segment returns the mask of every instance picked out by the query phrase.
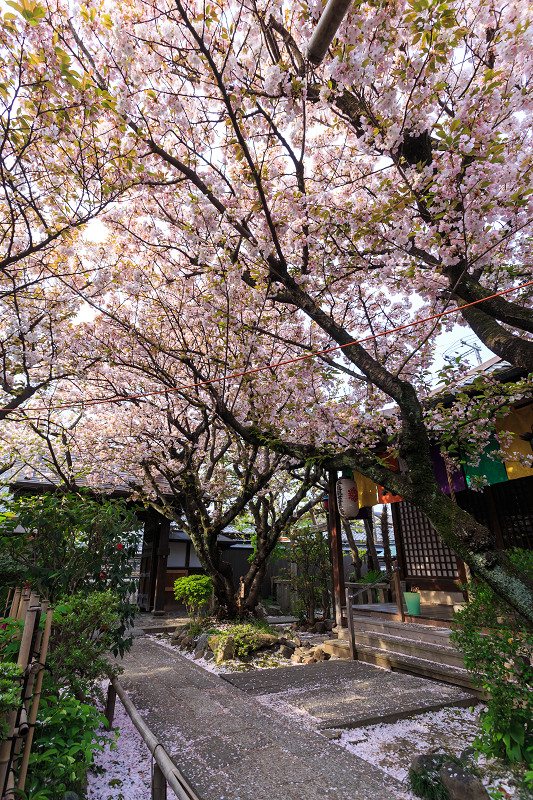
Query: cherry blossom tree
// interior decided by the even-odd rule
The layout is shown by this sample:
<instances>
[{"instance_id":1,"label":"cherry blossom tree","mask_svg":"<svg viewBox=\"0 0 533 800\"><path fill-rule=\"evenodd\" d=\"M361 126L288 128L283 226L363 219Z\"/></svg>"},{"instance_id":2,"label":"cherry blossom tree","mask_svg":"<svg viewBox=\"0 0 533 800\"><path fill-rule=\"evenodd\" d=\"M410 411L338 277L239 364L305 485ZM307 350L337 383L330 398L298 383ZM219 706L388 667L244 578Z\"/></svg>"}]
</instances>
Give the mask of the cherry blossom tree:
<instances>
[{"instance_id":1,"label":"cherry blossom tree","mask_svg":"<svg viewBox=\"0 0 533 800\"><path fill-rule=\"evenodd\" d=\"M526 4L441 2L355 3L342 24L323 67L312 69L303 56L321 5L177 0L171 4L90 2L73 14L58 3L43 7L43 29L53 31L65 56L57 90L80 103L80 79L83 75L83 98L107 129L120 130L129 158L120 163L126 179L139 167L138 188L128 194L128 206L116 204L105 217L122 249L123 288L151 313L153 288L144 284L139 255L160 265L158 281L181 287L183 311L194 321L197 294L209 291L220 300L232 298L224 319L244 302L284 319L284 329L272 331L255 321L256 339L284 344L296 352L342 346L331 369L347 377L343 383L301 361L297 375L318 389L312 411L296 400L290 414L277 415L271 386L238 403L228 382L206 385L203 399L247 443L329 469L355 468L421 508L450 547L529 620L533 620L533 585L498 551L491 533L442 494L431 472L430 439L446 421L425 408L434 341L451 317L440 317L399 332L398 326L460 306L463 320L491 350L527 372L532 366L530 287L519 288L530 278L531 248L531 35ZM176 354L196 382L211 380L212 360L203 348ZM466 308L466 304L514 287L513 294ZM389 451L402 457L403 470L393 471L385 458ZM158 353L165 329L147 323ZM232 321L224 341L239 343L238 331ZM251 355L246 365L259 365L263 349ZM136 319L134 343L145 335ZM292 375L276 370L281 382ZM396 409L385 418L383 406Z\"/></svg>"}]
</instances>

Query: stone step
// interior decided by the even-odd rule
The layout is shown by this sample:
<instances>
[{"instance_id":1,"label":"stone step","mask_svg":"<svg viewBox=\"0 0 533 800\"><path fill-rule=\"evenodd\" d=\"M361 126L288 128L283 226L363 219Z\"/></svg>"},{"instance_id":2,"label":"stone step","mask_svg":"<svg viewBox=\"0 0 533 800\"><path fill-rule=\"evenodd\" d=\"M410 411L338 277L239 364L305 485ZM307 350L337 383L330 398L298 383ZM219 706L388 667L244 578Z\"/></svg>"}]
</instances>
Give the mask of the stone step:
<instances>
[{"instance_id":1,"label":"stone step","mask_svg":"<svg viewBox=\"0 0 533 800\"><path fill-rule=\"evenodd\" d=\"M355 612L353 616L355 630L361 630L387 634L411 640L430 643L448 645L451 631L447 628L441 628L413 623L371 618L369 616L361 615Z\"/></svg>"},{"instance_id":2,"label":"stone step","mask_svg":"<svg viewBox=\"0 0 533 800\"><path fill-rule=\"evenodd\" d=\"M460 686L468 690L478 699L483 699L482 694L478 688L474 686L467 671L463 668L438 663L430 660L359 644L356 649L358 660L376 665L386 669L418 675L445 683ZM351 659L349 641L342 639L324 641L323 647L326 653L342 658Z\"/></svg>"},{"instance_id":3,"label":"stone step","mask_svg":"<svg viewBox=\"0 0 533 800\"><path fill-rule=\"evenodd\" d=\"M464 666L462 655L454 648L448 645L403 638L399 636L365 630L356 630L355 635L356 646L365 645L375 648L416 657L452 666L460 667Z\"/></svg>"}]
</instances>

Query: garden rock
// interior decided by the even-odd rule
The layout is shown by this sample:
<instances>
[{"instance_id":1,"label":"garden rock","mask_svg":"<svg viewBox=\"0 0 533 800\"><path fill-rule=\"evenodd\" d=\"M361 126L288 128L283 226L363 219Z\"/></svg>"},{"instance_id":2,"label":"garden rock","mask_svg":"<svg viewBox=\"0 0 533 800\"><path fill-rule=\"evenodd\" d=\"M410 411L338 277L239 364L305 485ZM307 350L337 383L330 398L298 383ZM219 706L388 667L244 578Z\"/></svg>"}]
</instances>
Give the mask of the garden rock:
<instances>
[{"instance_id":1,"label":"garden rock","mask_svg":"<svg viewBox=\"0 0 533 800\"><path fill-rule=\"evenodd\" d=\"M309 656L305 658L304 657L303 662L304 664L308 664L315 663L315 658L311 656Z\"/></svg>"},{"instance_id":2,"label":"garden rock","mask_svg":"<svg viewBox=\"0 0 533 800\"><path fill-rule=\"evenodd\" d=\"M449 800L490 800L490 796L480 781L457 764L451 762L447 762L440 768L440 777L449 795Z\"/></svg>"},{"instance_id":3,"label":"garden rock","mask_svg":"<svg viewBox=\"0 0 533 800\"><path fill-rule=\"evenodd\" d=\"M327 655L321 646L318 646L314 651L313 656L316 661L322 661L327 660Z\"/></svg>"},{"instance_id":4,"label":"garden rock","mask_svg":"<svg viewBox=\"0 0 533 800\"><path fill-rule=\"evenodd\" d=\"M196 644L194 652L194 658L197 659L202 658L208 645L208 635L204 633L199 638Z\"/></svg>"},{"instance_id":5,"label":"garden rock","mask_svg":"<svg viewBox=\"0 0 533 800\"><path fill-rule=\"evenodd\" d=\"M191 635L187 635L182 640L180 645L182 649L192 650L194 646L194 639Z\"/></svg>"},{"instance_id":6,"label":"garden rock","mask_svg":"<svg viewBox=\"0 0 533 800\"><path fill-rule=\"evenodd\" d=\"M208 645L209 649L213 652L216 650L219 640L219 636L217 636L213 635L208 638Z\"/></svg>"},{"instance_id":7,"label":"garden rock","mask_svg":"<svg viewBox=\"0 0 533 800\"><path fill-rule=\"evenodd\" d=\"M229 636L220 648L216 650L215 657L215 663L218 665L224 661L233 659L235 654L235 641L233 636Z\"/></svg>"},{"instance_id":8,"label":"garden rock","mask_svg":"<svg viewBox=\"0 0 533 800\"><path fill-rule=\"evenodd\" d=\"M280 644L289 647L294 651L295 647L297 646L295 641L287 638L285 637L280 637L279 640Z\"/></svg>"},{"instance_id":9,"label":"garden rock","mask_svg":"<svg viewBox=\"0 0 533 800\"><path fill-rule=\"evenodd\" d=\"M176 627L173 632L172 638L171 639L171 643L174 644L181 640L185 637L187 629L187 625L185 624Z\"/></svg>"},{"instance_id":10,"label":"garden rock","mask_svg":"<svg viewBox=\"0 0 533 800\"><path fill-rule=\"evenodd\" d=\"M413 772L420 774L424 772L433 772L438 773L442 764L442 755L439 756L435 754L420 754L413 757L411 761L410 768Z\"/></svg>"},{"instance_id":11,"label":"garden rock","mask_svg":"<svg viewBox=\"0 0 533 800\"><path fill-rule=\"evenodd\" d=\"M283 644L281 644L279 648L279 654L287 658L291 658L294 652L294 649L287 645Z\"/></svg>"},{"instance_id":12,"label":"garden rock","mask_svg":"<svg viewBox=\"0 0 533 800\"><path fill-rule=\"evenodd\" d=\"M263 633L259 633L254 637L255 641L251 640L252 649L256 650L278 644L279 642L279 638L272 634Z\"/></svg>"},{"instance_id":13,"label":"garden rock","mask_svg":"<svg viewBox=\"0 0 533 800\"><path fill-rule=\"evenodd\" d=\"M295 652L295 653L292 654L290 658L292 662L299 664L300 662L301 664L303 659L301 655L300 655Z\"/></svg>"},{"instance_id":14,"label":"garden rock","mask_svg":"<svg viewBox=\"0 0 533 800\"><path fill-rule=\"evenodd\" d=\"M315 631L317 634L321 634L325 633L326 629L324 621L320 621L315 624Z\"/></svg>"},{"instance_id":15,"label":"garden rock","mask_svg":"<svg viewBox=\"0 0 533 800\"><path fill-rule=\"evenodd\" d=\"M334 624L333 620L325 620L324 624L325 628L325 631L331 632L333 628Z\"/></svg>"}]
</instances>

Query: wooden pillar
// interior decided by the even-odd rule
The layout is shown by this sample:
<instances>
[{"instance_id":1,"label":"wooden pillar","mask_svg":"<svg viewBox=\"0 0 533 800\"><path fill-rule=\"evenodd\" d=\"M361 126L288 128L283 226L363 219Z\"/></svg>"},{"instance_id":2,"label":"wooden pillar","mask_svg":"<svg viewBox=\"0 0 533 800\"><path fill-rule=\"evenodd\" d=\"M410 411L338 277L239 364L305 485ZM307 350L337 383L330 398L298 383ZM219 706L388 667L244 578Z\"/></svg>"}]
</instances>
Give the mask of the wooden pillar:
<instances>
[{"instance_id":1,"label":"wooden pillar","mask_svg":"<svg viewBox=\"0 0 533 800\"><path fill-rule=\"evenodd\" d=\"M164 775L157 761L153 766L151 800L167 800L167 783Z\"/></svg>"},{"instance_id":2,"label":"wooden pillar","mask_svg":"<svg viewBox=\"0 0 533 800\"><path fill-rule=\"evenodd\" d=\"M346 602L343 557L341 523L336 494L337 471L331 471L329 474L328 487L328 531L330 542L330 549L332 562L333 582L333 596L336 626L341 627L347 623L343 617L343 608Z\"/></svg>"},{"instance_id":3,"label":"wooden pillar","mask_svg":"<svg viewBox=\"0 0 533 800\"><path fill-rule=\"evenodd\" d=\"M164 613L167 564L167 560L169 553L169 544L170 520L161 517L159 528L159 533L157 550L156 573L153 613L158 614Z\"/></svg>"}]
</instances>

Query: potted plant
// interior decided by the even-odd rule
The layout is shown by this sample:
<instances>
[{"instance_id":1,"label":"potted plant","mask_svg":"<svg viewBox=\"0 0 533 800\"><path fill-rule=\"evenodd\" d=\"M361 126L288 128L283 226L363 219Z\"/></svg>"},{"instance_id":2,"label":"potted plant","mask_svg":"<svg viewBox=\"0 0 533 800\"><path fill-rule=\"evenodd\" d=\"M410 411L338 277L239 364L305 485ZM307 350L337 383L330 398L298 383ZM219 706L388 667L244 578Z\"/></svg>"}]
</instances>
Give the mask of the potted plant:
<instances>
[{"instance_id":1,"label":"potted plant","mask_svg":"<svg viewBox=\"0 0 533 800\"><path fill-rule=\"evenodd\" d=\"M420 615L420 592L419 588L413 586L410 591L404 592L404 596L407 608L408 614L413 615Z\"/></svg>"}]
</instances>

